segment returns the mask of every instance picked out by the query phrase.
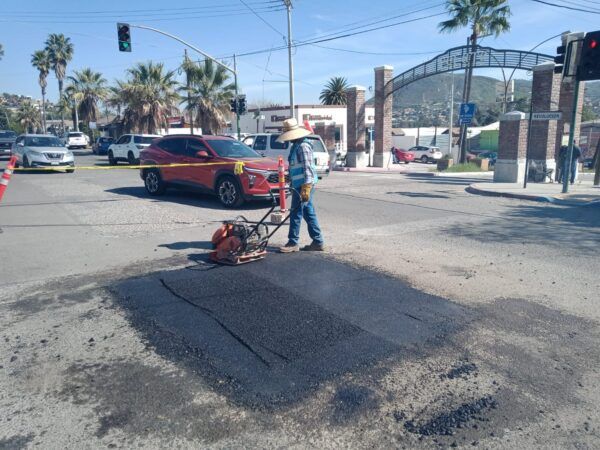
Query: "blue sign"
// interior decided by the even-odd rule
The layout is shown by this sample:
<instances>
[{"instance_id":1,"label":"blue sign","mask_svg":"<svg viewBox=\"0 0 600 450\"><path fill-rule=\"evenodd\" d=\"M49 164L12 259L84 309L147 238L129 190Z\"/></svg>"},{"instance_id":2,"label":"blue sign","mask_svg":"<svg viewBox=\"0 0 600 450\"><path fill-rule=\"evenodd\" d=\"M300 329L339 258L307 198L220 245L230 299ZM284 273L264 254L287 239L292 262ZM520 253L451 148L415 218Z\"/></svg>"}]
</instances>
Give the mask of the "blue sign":
<instances>
[{"instance_id":1,"label":"blue sign","mask_svg":"<svg viewBox=\"0 0 600 450\"><path fill-rule=\"evenodd\" d=\"M475 113L476 105L473 103L461 103L459 113L459 124L469 124L471 123Z\"/></svg>"}]
</instances>

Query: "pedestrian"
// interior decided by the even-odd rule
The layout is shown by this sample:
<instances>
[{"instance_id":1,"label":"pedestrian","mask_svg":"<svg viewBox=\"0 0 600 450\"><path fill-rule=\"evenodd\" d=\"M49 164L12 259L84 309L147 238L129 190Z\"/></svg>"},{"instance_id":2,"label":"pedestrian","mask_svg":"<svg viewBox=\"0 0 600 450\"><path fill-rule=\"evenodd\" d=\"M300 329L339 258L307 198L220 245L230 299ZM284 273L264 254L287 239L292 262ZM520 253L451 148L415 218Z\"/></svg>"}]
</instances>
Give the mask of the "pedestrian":
<instances>
[{"instance_id":1,"label":"pedestrian","mask_svg":"<svg viewBox=\"0 0 600 450\"><path fill-rule=\"evenodd\" d=\"M568 146L564 145L562 145L559 150L559 152L557 164L557 181L558 183L562 183L563 177L564 172L565 174L566 168L565 170L568 150Z\"/></svg>"},{"instance_id":2,"label":"pedestrian","mask_svg":"<svg viewBox=\"0 0 600 450\"><path fill-rule=\"evenodd\" d=\"M290 212L290 223L287 244L279 249L282 253L288 253L299 251L299 242L302 217L306 221L309 235L312 240L311 244L303 247L303 251L321 251L325 249L323 236L318 222L313 202L315 187L318 181L317 171L314 163L313 148L310 140L305 138L312 133L300 126L294 118L283 121L283 132L276 141L281 142L291 142L291 147L288 159L290 182L292 190L292 202Z\"/></svg>"},{"instance_id":3,"label":"pedestrian","mask_svg":"<svg viewBox=\"0 0 600 450\"><path fill-rule=\"evenodd\" d=\"M573 150L571 163L570 170L570 184L574 184L575 180L577 179L578 173L578 168L579 162L582 156L582 152L580 148L576 144L576 140L573 143Z\"/></svg>"}]
</instances>

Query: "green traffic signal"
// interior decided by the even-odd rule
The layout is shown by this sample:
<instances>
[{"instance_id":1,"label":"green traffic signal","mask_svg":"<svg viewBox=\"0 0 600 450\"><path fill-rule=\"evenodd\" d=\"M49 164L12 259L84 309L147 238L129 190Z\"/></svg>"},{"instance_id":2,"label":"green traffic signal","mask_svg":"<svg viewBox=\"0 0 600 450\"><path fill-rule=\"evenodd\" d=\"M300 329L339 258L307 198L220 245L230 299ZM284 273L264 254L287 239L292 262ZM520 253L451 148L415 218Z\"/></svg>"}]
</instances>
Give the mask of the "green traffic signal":
<instances>
[{"instance_id":1,"label":"green traffic signal","mask_svg":"<svg viewBox=\"0 0 600 450\"><path fill-rule=\"evenodd\" d=\"M130 28L128 24L122 23L118 23L117 26L118 33L119 51L124 52L131 52L131 41Z\"/></svg>"}]
</instances>

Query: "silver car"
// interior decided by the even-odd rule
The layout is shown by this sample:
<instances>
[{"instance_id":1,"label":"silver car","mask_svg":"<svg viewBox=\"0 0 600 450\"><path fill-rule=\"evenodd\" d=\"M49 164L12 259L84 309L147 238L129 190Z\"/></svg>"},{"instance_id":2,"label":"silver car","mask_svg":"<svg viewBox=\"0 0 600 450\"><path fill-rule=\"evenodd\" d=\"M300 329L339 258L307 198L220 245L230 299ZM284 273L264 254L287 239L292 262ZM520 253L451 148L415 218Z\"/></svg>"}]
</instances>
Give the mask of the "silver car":
<instances>
[{"instance_id":1,"label":"silver car","mask_svg":"<svg viewBox=\"0 0 600 450\"><path fill-rule=\"evenodd\" d=\"M74 156L72 152L68 150L58 137L50 135L25 134L17 137L12 149L12 154L17 156L17 167L30 168L42 167L55 168L65 168L68 173L74 172L75 168Z\"/></svg>"}]
</instances>

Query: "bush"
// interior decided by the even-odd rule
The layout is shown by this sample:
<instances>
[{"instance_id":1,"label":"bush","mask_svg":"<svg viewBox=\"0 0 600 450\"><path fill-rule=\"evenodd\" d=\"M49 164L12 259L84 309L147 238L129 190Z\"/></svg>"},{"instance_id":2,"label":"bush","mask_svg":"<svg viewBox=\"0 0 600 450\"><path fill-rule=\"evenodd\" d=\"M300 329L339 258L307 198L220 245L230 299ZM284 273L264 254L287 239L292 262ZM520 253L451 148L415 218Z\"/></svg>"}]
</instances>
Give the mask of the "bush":
<instances>
[{"instance_id":1,"label":"bush","mask_svg":"<svg viewBox=\"0 0 600 450\"><path fill-rule=\"evenodd\" d=\"M462 164L457 164L452 166L445 170L443 171L449 173L472 172L481 172L482 170L479 166L473 163L466 163Z\"/></svg>"}]
</instances>

